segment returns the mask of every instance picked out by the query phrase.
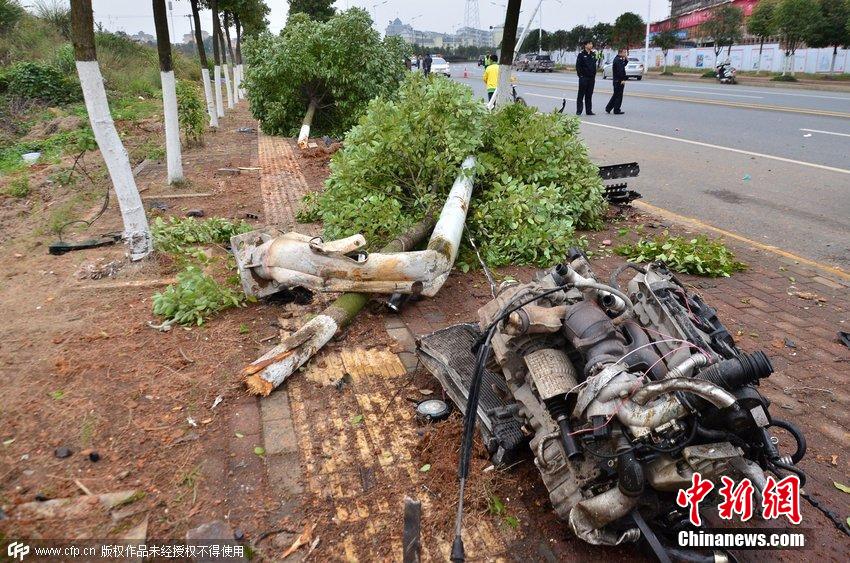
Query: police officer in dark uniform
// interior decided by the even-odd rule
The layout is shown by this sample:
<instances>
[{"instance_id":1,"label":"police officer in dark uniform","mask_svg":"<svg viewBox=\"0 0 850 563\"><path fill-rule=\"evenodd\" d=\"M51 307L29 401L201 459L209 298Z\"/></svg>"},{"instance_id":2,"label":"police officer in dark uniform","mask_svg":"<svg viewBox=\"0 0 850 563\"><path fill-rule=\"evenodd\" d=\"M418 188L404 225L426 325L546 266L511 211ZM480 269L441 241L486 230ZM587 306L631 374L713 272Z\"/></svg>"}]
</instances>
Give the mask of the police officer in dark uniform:
<instances>
[{"instance_id":1,"label":"police officer in dark uniform","mask_svg":"<svg viewBox=\"0 0 850 563\"><path fill-rule=\"evenodd\" d=\"M426 54L422 61L422 69L425 76L429 76L431 72L432 62L432 58L430 53L426 53Z\"/></svg>"},{"instance_id":2,"label":"police officer in dark uniform","mask_svg":"<svg viewBox=\"0 0 850 563\"><path fill-rule=\"evenodd\" d=\"M577 109L576 114L580 116L585 106L586 108L586 115L590 116L595 115L592 111L592 98L595 82L597 67L597 59L596 55L593 51L593 45L592 41L587 40L583 42L583 48L577 56L576 63L576 71L579 78L579 83L577 101Z\"/></svg>"},{"instance_id":3,"label":"police officer in dark uniform","mask_svg":"<svg viewBox=\"0 0 850 563\"><path fill-rule=\"evenodd\" d=\"M627 49L620 49L613 61L613 94L606 107L606 113L611 113L613 108L615 114L624 114L625 112L621 111L624 89L624 83L627 78L626 71L626 66L628 62L627 53Z\"/></svg>"}]
</instances>

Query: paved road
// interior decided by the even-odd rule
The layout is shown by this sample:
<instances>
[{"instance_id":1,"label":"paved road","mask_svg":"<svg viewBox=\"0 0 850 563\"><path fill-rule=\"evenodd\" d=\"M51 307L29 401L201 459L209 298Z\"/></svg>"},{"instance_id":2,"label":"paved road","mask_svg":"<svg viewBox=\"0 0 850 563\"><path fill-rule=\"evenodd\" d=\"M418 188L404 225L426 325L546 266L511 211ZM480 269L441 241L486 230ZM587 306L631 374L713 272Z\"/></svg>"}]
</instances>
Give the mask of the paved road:
<instances>
[{"instance_id":1,"label":"paved road","mask_svg":"<svg viewBox=\"0 0 850 563\"><path fill-rule=\"evenodd\" d=\"M631 182L648 203L811 259L824 261L850 271L850 94L792 89L658 80L628 81L623 109L627 113L619 117L603 113L611 91L611 82L598 79L594 101L595 117L583 116L582 131L593 157L599 164L632 161L641 163L641 176ZM573 109L578 80L566 73L544 74L518 73L517 91L528 103L547 111L560 106L562 98L567 98L567 110ZM470 79L457 78L484 96L479 69L470 67Z\"/></svg>"}]
</instances>

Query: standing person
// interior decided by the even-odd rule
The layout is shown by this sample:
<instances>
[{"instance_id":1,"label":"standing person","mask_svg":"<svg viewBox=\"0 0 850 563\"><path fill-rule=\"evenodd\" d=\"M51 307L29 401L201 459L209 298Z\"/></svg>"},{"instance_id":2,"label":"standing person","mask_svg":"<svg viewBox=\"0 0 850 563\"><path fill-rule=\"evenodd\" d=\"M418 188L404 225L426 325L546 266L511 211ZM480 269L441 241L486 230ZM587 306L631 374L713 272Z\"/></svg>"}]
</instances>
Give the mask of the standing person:
<instances>
[{"instance_id":1,"label":"standing person","mask_svg":"<svg viewBox=\"0 0 850 563\"><path fill-rule=\"evenodd\" d=\"M489 64L487 65L483 74L483 78L487 91L487 100L490 101L496 89L498 84L499 70L498 59L497 55L489 55Z\"/></svg>"},{"instance_id":2,"label":"standing person","mask_svg":"<svg viewBox=\"0 0 850 563\"><path fill-rule=\"evenodd\" d=\"M592 41L587 40L583 42L583 50L578 54L576 62L576 70L579 80L576 115L580 115L586 106L586 115L590 116L595 115L592 111L592 98L595 82L597 67L597 60L596 55L593 51L593 45Z\"/></svg>"},{"instance_id":3,"label":"standing person","mask_svg":"<svg viewBox=\"0 0 850 563\"><path fill-rule=\"evenodd\" d=\"M422 60L422 69L425 76L429 76L431 72L432 60L430 53L426 53L426 54Z\"/></svg>"},{"instance_id":4,"label":"standing person","mask_svg":"<svg viewBox=\"0 0 850 563\"><path fill-rule=\"evenodd\" d=\"M626 71L626 66L628 62L627 53L627 49L620 49L613 61L613 94L606 107L606 113L611 113L613 108L615 114L625 114L621 110L624 88L624 83L627 78Z\"/></svg>"}]
</instances>

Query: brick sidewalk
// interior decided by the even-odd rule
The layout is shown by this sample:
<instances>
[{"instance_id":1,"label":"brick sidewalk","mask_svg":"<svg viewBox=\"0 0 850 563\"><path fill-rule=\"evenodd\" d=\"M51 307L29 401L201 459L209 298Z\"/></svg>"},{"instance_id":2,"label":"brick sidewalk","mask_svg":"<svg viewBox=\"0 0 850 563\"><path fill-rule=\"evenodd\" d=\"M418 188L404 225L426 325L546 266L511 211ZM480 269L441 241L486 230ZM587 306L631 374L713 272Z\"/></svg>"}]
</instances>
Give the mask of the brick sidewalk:
<instances>
[{"instance_id":1,"label":"brick sidewalk","mask_svg":"<svg viewBox=\"0 0 850 563\"><path fill-rule=\"evenodd\" d=\"M404 368L415 368L414 337L455 323L475 319L475 310L490 298L482 273L453 273L439 295L408 306L400 317L385 317L386 331L369 334L378 341L358 341L378 351L331 345L269 397L261 401L269 483L279 492L283 515L311 503L331 502L334 507L333 524L342 536L320 553L323 558L369 559L377 553L393 558L400 550L400 537L381 547L374 543L376 535L398 532L401 499L398 490L418 491L422 478L411 454L417 440L408 404L394 392L405 384ZM801 423L809 441L809 453L801 465L810 475L809 490L836 510L847 503L832 486L832 481L849 482L847 444L850 440L850 397L844 385L850 364L850 351L835 341L836 331L850 328L848 281L763 251L732 242L731 247L751 269L727 279L684 277L717 311L744 351L765 349L777 370L761 387L774 404L772 414ZM259 147L266 220L285 231L295 224L294 213L307 188L291 140L260 135ZM468 526L470 551L496 556L512 552L491 519L481 518ZM839 537L824 518L805 505L804 514L822 553L846 554L846 540ZM598 275L605 276L623 260L612 255L591 262ZM427 552L448 554L448 538L422 538ZM523 527L524 541L544 547L548 540ZM594 249L603 238L616 238L610 230L587 235ZM346 374L352 377L339 394L329 385ZM430 505L425 494L423 521L433 516L433 510L447 508ZM400 354L382 357L391 336ZM354 357L361 357L369 369L351 367ZM529 269L515 272L517 279L528 279ZM650 216L639 216L644 223L659 222ZM362 422L352 423L352 415L360 414ZM304 232L311 227L299 224L295 229ZM391 484L395 491L375 490ZM546 502L535 510L546 511ZM470 296L458 301L457 294Z\"/></svg>"}]
</instances>

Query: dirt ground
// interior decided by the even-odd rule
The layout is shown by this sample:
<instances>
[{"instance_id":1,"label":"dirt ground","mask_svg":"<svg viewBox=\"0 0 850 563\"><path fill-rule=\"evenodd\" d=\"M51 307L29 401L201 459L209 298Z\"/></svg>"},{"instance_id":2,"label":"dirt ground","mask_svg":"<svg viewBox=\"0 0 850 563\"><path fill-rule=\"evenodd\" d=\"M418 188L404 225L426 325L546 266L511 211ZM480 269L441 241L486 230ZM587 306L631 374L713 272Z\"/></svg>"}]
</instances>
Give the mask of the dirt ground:
<instances>
[{"instance_id":1,"label":"dirt ground","mask_svg":"<svg viewBox=\"0 0 850 563\"><path fill-rule=\"evenodd\" d=\"M148 517L147 538L182 538L189 527L217 518L229 519L235 527L255 533L266 528L263 517L269 502L263 487L234 481L226 462L237 455L232 445L244 392L233 374L258 355L264 338L276 335L274 306L263 304L230 311L201 327L177 328L166 334L147 327L147 321L158 321L151 311L151 295L173 279L177 266L161 254L136 265L126 262L121 245L50 256L46 246L57 237L39 233L41 217L33 211L39 203L8 198L0 200L4 243L0 256L0 314L5 320L0 327L0 394L3 398L0 424L4 446L0 450L0 502L5 513L14 515L15 506L41 498L77 497L84 487L95 494L132 489L144 492L134 513L117 521L102 510L94 510L75 520L18 520L13 517L0 521L0 530L5 537L52 538L117 538ZM176 189L165 186L165 163L148 165L136 178L146 206L158 201L168 206L162 215L184 216L189 209L202 209L206 215L263 223L258 172L245 170L238 176L219 174L217 169L256 166L256 132L236 132L237 128L257 126L244 104L225 118L218 132L206 134L206 145L183 152L187 184ZM122 230L114 199L107 213L79 238ZM262 478L262 461L254 454L239 460ZM86 162L92 175L102 182L100 159L89 155ZM189 193L212 194L204 197L170 198L158 196ZM66 190L49 195L59 203L73 194ZM97 200L82 217L93 217L101 203ZM57 448L70 448L71 456L59 459ZM121 125L129 145L136 134Z\"/></svg>"},{"instance_id":2,"label":"dirt ground","mask_svg":"<svg viewBox=\"0 0 850 563\"><path fill-rule=\"evenodd\" d=\"M3 537L103 539L125 537L147 521L147 539L179 539L192 527L217 519L225 520L263 560L277 560L304 526L317 525L312 536L321 538L313 558L323 560L400 560L401 501L405 495L419 496L425 506L423 533L426 560L444 560L450 538L456 499L455 478L460 430L458 415L439 425L420 424L411 416L414 401L441 393L437 382L424 370L388 374L380 379L354 373L336 389L304 372L286 383L297 436L304 494L295 499L296 507L284 509L267 474L267 460L255 452L263 442L258 399L246 396L238 371L276 343L280 332L297 329L304 314L317 311L331 298L319 295L303 306L275 300L226 311L200 327L176 327L166 334L152 329L151 295L173 279L177 266L162 256L137 264L126 263L120 246L49 256L45 248L55 237L42 233L32 202L0 199L0 316L0 397L0 506ZM467 548L471 560L641 560L631 547L598 548L574 539L552 511L546 491L530 458L507 471L491 470L480 445L473 461L467 507L467 525L481 532ZM206 146L184 152L184 165L190 183L180 188L166 188L164 163L146 167L137 178L145 203L166 203L165 215L183 216L189 209L203 209L205 214L265 224L258 171L247 170L238 175L216 173L219 168L257 167L257 135L236 129L257 127L243 104L225 118L219 132L207 135ZM811 490L846 517L847 500L831 486L833 480L848 483L847 433L849 412L838 378L848 364L829 363L829 383L806 385L833 389L833 398L784 393L782 384L769 388L771 399L810 435L810 452L803 467L811 476ZM482 272L454 273L437 298L411 306L402 317L412 327L423 317L440 326L469 320L490 295ZM713 302L733 290L724 281L684 277L721 311L721 320L734 331L746 351L767 347L781 371L797 369L789 349L754 331L734 303L742 297ZM20 519L14 513L24 502L130 490L141 492L119 511L94 508L73 519ZM330 352L399 350L385 330L385 312L375 303L330 346ZM588 234L595 270L603 276L621 261L603 241L619 241L619 228L663 228L656 218L630 213L613 216L608 230ZM805 558L845 562L850 543L807 506L803 513L816 545L805 552ZM309 190L321 189L331 148L304 152L297 159ZM120 231L120 218L114 203L87 234ZM797 560L797 553L744 556L744 560ZM527 281L534 269L511 267L497 273ZM32 197L72 198L72 192L50 193L48 185ZM175 193L213 194L195 198L162 198ZM837 300L826 304L842 317L847 309ZM367 520L346 517L359 511L369 514ZM57 457L58 448L69 448L70 457ZM838 429L830 434L823 429L824 421ZM89 218L100 204L92 200ZM366 403L357 388L369 391Z\"/></svg>"}]
</instances>

